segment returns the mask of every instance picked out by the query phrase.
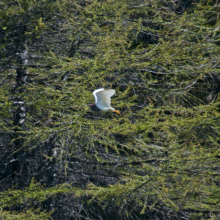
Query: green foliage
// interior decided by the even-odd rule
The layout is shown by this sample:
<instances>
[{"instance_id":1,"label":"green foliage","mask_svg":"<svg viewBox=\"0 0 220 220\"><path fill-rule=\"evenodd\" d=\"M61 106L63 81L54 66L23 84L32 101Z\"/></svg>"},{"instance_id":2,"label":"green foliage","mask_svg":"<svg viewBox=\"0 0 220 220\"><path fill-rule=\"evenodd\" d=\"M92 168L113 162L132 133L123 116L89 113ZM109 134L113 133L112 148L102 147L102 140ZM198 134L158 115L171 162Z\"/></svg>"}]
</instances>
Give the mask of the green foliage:
<instances>
[{"instance_id":1,"label":"green foliage","mask_svg":"<svg viewBox=\"0 0 220 220\"><path fill-rule=\"evenodd\" d=\"M188 6L172 1L88 1L84 4L80 1L29 1L19 0L12 6L3 1L4 11L0 11L0 22L1 34L4 38L0 51L8 51L0 58L4 67L1 71L1 102L0 111L2 131L7 133L12 153L39 151L45 161L55 161L58 170L57 184L67 182L64 186L45 187L47 174L37 174L39 183L27 182L24 189L14 188L1 192L0 196L2 215L7 219L45 219L54 214L38 208L49 199L64 195L81 204L88 211L81 211L82 220L93 206L104 211L109 206L115 207L113 214L117 212L125 219L130 215L137 219L156 214L161 218L171 217L179 219L184 215L190 219L208 219L210 212L219 217L219 183L220 107L219 90L220 86L219 65L219 10L217 1L197 1ZM102 87L115 89L116 93L112 100L112 106L121 111L123 115L116 115L107 112L101 113L91 112L87 104L95 102L91 91ZM15 72L17 61L10 53L11 44L18 48L22 43L32 58L26 67L28 79L22 86L23 90L12 94L17 78ZM27 109L25 126L21 128L13 124L12 113L17 107L9 97L13 97L23 100ZM25 28L17 41L12 33L20 21ZM15 212L13 207L28 203L22 212ZM56 154L45 153L51 144ZM16 141L23 139L21 147L16 148ZM10 67L7 61L10 57ZM73 180L74 186L69 185Z\"/></svg>"},{"instance_id":2,"label":"green foliage","mask_svg":"<svg viewBox=\"0 0 220 220\"><path fill-rule=\"evenodd\" d=\"M34 182L33 178L30 184L30 185L23 190L11 189L7 191L0 193L0 209L3 210L7 207L8 208L12 210L20 205L23 205L23 209L22 212L12 211L4 211L0 212L0 217L4 219L49 219L49 218L53 212L53 211L48 212L44 211L42 212L39 207L41 203L45 201L47 198L56 196L57 194L64 193L71 193L72 191L72 187L65 184L61 185L57 185L56 187L52 187L47 189L44 188L44 186Z\"/></svg>"},{"instance_id":3,"label":"green foliage","mask_svg":"<svg viewBox=\"0 0 220 220\"><path fill-rule=\"evenodd\" d=\"M49 213L44 212L40 212L39 208L34 210L28 210L24 212L26 213L20 213L5 211L0 212L0 216L2 219L9 220L29 220L27 219L36 220L47 219L51 219L50 216L53 213L49 212Z\"/></svg>"}]
</instances>

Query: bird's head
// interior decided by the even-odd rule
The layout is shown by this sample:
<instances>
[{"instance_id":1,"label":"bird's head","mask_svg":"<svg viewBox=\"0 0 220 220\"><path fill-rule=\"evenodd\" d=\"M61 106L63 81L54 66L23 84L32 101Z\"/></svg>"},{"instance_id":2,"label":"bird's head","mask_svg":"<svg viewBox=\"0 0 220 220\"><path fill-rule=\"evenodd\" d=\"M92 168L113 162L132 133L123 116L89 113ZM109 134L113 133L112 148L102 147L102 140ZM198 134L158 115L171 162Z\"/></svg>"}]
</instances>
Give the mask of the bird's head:
<instances>
[{"instance_id":1,"label":"bird's head","mask_svg":"<svg viewBox=\"0 0 220 220\"><path fill-rule=\"evenodd\" d=\"M112 111L118 114L121 114L120 111L116 110L114 110Z\"/></svg>"}]
</instances>

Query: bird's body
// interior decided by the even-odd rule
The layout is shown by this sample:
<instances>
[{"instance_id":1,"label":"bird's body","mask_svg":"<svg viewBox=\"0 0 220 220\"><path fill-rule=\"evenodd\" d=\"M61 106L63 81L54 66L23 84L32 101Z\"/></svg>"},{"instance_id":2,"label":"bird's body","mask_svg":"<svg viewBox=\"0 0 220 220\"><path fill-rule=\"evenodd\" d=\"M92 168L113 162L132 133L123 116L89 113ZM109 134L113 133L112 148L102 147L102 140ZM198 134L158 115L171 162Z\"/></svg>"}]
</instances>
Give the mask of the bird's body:
<instances>
[{"instance_id":1,"label":"bird's body","mask_svg":"<svg viewBox=\"0 0 220 220\"><path fill-rule=\"evenodd\" d=\"M117 110L116 110L110 106L111 102L111 95L112 97L115 93L115 91L114 89L110 89L106 90L103 88L102 88L94 91L93 94L95 98L95 104L93 104L89 105L91 109L91 110L96 111L110 111L115 112L119 114L121 113Z\"/></svg>"}]
</instances>

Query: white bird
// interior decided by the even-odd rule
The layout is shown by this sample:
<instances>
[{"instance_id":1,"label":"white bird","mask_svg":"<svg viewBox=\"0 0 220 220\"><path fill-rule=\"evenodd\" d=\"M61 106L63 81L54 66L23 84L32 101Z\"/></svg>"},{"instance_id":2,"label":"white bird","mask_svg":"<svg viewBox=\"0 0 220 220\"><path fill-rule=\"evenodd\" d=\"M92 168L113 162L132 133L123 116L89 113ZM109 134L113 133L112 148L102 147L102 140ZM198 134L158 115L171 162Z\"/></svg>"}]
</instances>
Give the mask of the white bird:
<instances>
[{"instance_id":1,"label":"white bird","mask_svg":"<svg viewBox=\"0 0 220 220\"><path fill-rule=\"evenodd\" d=\"M111 102L111 95L112 97L115 93L115 91L114 89L110 89L106 90L103 88L101 88L94 91L93 94L95 98L95 104L91 104L89 105L91 109L91 110L96 111L111 111L116 113L121 114L118 110L116 110L110 106Z\"/></svg>"}]
</instances>

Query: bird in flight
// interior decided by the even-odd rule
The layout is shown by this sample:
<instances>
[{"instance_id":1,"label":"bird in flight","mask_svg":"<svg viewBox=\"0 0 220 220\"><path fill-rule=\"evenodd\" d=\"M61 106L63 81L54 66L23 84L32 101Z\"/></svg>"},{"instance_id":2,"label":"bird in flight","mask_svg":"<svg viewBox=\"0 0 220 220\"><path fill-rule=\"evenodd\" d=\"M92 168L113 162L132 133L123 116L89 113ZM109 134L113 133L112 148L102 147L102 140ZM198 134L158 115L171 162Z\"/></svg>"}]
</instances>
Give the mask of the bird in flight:
<instances>
[{"instance_id":1,"label":"bird in flight","mask_svg":"<svg viewBox=\"0 0 220 220\"><path fill-rule=\"evenodd\" d=\"M91 104L89 105L91 109L91 110L96 111L110 111L114 112L118 114L122 114L117 110L116 110L110 106L111 102L111 95L112 97L115 93L115 91L114 89L110 89L106 90L103 88L101 88L94 91L93 94L95 98L95 104Z\"/></svg>"}]
</instances>

